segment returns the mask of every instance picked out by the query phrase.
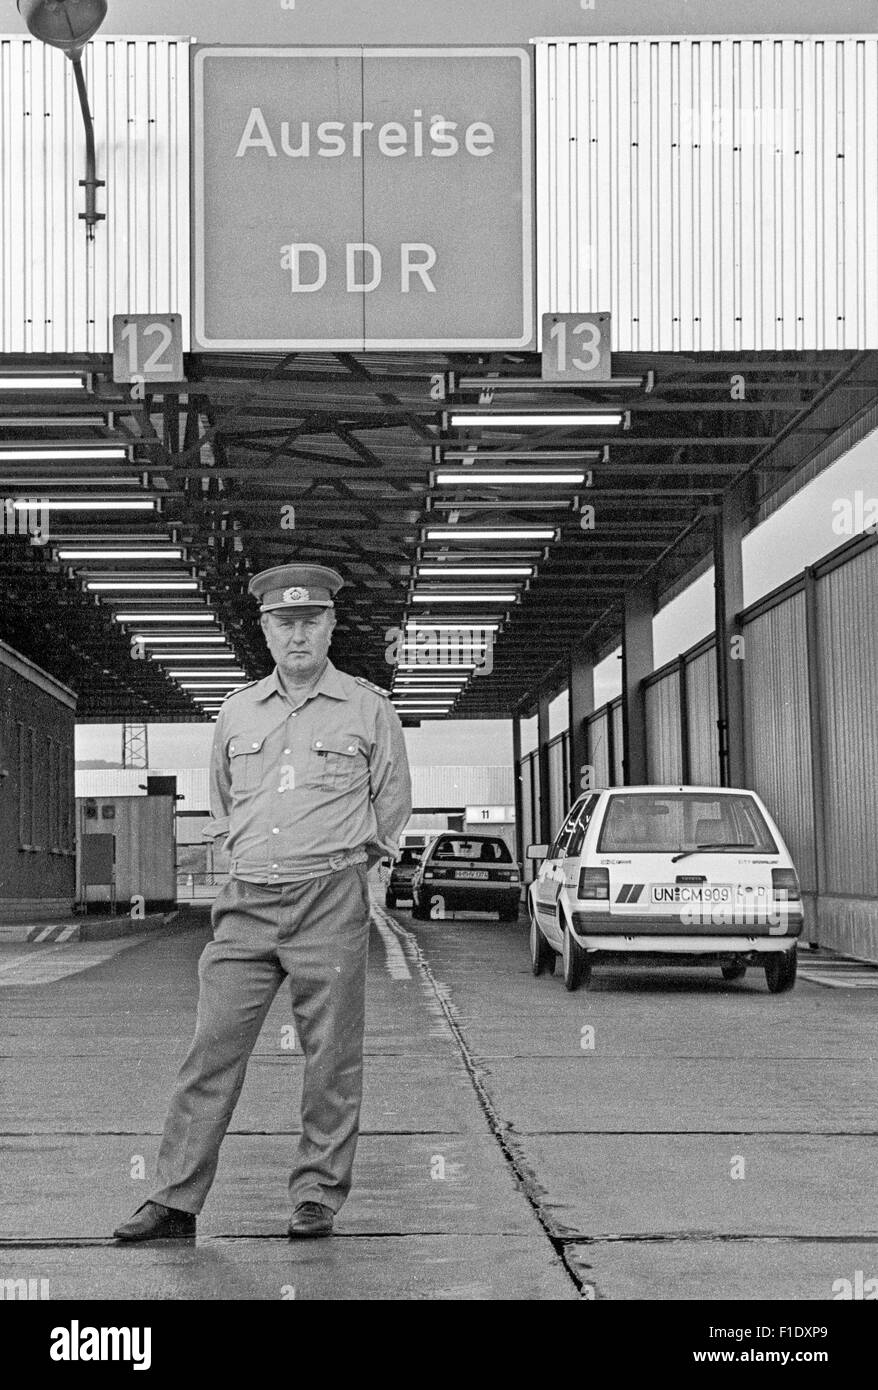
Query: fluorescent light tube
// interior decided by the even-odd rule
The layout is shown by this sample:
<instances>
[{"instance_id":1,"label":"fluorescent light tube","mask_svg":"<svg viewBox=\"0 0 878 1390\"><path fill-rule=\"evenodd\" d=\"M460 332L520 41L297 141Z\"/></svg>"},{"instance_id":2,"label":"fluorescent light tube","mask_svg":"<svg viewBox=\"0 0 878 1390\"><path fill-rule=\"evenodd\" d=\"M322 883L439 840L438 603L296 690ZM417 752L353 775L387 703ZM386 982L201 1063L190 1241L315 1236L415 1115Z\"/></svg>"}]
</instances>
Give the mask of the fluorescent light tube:
<instances>
[{"instance_id":1,"label":"fluorescent light tube","mask_svg":"<svg viewBox=\"0 0 878 1390\"><path fill-rule=\"evenodd\" d=\"M154 548L152 549L59 549L58 559L116 560L171 559L183 559L183 548L162 549Z\"/></svg>"},{"instance_id":2,"label":"fluorescent light tube","mask_svg":"<svg viewBox=\"0 0 878 1390\"><path fill-rule=\"evenodd\" d=\"M29 510L38 505L52 511L153 511L157 509L157 499L140 499L136 500L110 499L97 500L87 499L68 499L42 498L38 499L16 499L13 505L15 510Z\"/></svg>"},{"instance_id":3,"label":"fluorescent light tube","mask_svg":"<svg viewBox=\"0 0 878 1390\"><path fill-rule=\"evenodd\" d=\"M158 622L216 622L216 616L211 613L120 613L116 612L113 616L117 622L145 623Z\"/></svg>"},{"instance_id":4,"label":"fluorescent light tube","mask_svg":"<svg viewBox=\"0 0 878 1390\"><path fill-rule=\"evenodd\" d=\"M482 577L494 578L499 577L532 577L535 571L533 566L493 566L421 565L418 569L417 578L449 578Z\"/></svg>"},{"instance_id":5,"label":"fluorescent light tube","mask_svg":"<svg viewBox=\"0 0 878 1390\"><path fill-rule=\"evenodd\" d=\"M144 634L136 633L132 635L133 639L145 645L158 644L163 646L175 644L183 645L200 644L214 644L225 645L227 639L222 636L203 636L199 635L179 636L160 634ZM214 653L210 653L211 659Z\"/></svg>"},{"instance_id":6,"label":"fluorescent light tube","mask_svg":"<svg viewBox=\"0 0 878 1390\"><path fill-rule=\"evenodd\" d=\"M86 589L92 591L134 592L149 591L198 591L198 581L153 581L145 580L137 583L126 582L116 583L109 581L91 581L86 584Z\"/></svg>"},{"instance_id":7,"label":"fluorescent light tube","mask_svg":"<svg viewBox=\"0 0 878 1390\"><path fill-rule=\"evenodd\" d=\"M68 448L47 448L42 446L33 448L0 448L0 462L40 462L52 460L81 461L126 460L130 457L126 448L115 446L102 448L98 442L88 447Z\"/></svg>"},{"instance_id":8,"label":"fluorescent light tube","mask_svg":"<svg viewBox=\"0 0 878 1390\"><path fill-rule=\"evenodd\" d=\"M526 529L508 528L485 530L466 528L450 525L445 528L430 527L426 532L426 541L441 540L445 542L453 542L468 544L474 541L534 540L553 541L556 536L556 528L542 528Z\"/></svg>"},{"instance_id":9,"label":"fluorescent light tube","mask_svg":"<svg viewBox=\"0 0 878 1390\"><path fill-rule=\"evenodd\" d=\"M435 481L436 485L482 484L537 485L581 485L585 480L584 472L551 474L533 473L481 473L466 469L453 472L436 474Z\"/></svg>"},{"instance_id":10,"label":"fluorescent light tube","mask_svg":"<svg viewBox=\"0 0 878 1390\"><path fill-rule=\"evenodd\" d=\"M535 426L546 428L583 426L590 427L618 427L624 418L621 412L607 413L527 414L473 414L451 415L451 427L473 428L502 427L520 428Z\"/></svg>"},{"instance_id":11,"label":"fluorescent light tube","mask_svg":"<svg viewBox=\"0 0 878 1390\"><path fill-rule=\"evenodd\" d=\"M80 391L85 389L84 379L80 376L0 376L0 390L15 391L40 390L65 391Z\"/></svg>"},{"instance_id":12,"label":"fluorescent light tube","mask_svg":"<svg viewBox=\"0 0 878 1390\"><path fill-rule=\"evenodd\" d=\"M516 601L517 593L490 594L468 593L455 594L450 592L446 593L423 593L413 593L410 600L414 603L511 603Z\"/></svg>"}]
</instances>

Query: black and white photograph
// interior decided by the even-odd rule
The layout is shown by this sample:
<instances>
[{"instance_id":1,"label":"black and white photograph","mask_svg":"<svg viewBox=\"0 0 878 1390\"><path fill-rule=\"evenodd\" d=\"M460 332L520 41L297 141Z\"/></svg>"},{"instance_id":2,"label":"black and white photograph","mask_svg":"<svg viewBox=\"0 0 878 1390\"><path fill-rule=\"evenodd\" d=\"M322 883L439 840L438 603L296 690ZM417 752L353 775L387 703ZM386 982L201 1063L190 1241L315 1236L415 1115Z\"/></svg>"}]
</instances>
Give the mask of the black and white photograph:
<instances>
[{"instance_id":1,"label":"black and white photograph","mask_svg":"<svg viewBox=\"0 0 878 1390\"><path fill-rule=\"evenodd\" d=\"M279 1303L576 1303L585 1356L630 1345L629 1368L818 1364L839 1373L865 1329L878 1284L878 20L874 0L666 0L0 0L0 1301L24 1368L53 1375L144 1372L277 1369L317 1326Z\"/></svg>"}]
</instances>

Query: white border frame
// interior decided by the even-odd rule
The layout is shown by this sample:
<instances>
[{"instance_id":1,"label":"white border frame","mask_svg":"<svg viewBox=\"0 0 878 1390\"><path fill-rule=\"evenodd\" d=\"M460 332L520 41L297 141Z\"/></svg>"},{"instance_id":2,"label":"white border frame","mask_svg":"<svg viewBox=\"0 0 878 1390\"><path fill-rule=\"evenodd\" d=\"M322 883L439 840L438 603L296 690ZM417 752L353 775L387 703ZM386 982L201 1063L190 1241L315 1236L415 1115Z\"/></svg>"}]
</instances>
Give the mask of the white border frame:
<instances>
[{"instance_id":1,"label":"white border frame","mask_svg":"<svg viewBox=\"0 0 878 1390\"><path fill-rule=\"evenodd\" d=\"M306 47L209 45L193 47L192 94L193 141L191 170L193 223L192 244L192 352L232 351L417 351L529 349L536 343L535 304L535 228L533 174L533 111L532 52L521 46L418 47L324 46ZM522 204L522 276L523 312L521 336L507 339L465 338L456 339L418 338L392 339L209 339L204 330L205 307L204 258L205 207L204 202L204 94L203 69L206 59L219 56L254 57L447 57L452 56L519 57L521 72Z\"/></svg>"}]
</instances>

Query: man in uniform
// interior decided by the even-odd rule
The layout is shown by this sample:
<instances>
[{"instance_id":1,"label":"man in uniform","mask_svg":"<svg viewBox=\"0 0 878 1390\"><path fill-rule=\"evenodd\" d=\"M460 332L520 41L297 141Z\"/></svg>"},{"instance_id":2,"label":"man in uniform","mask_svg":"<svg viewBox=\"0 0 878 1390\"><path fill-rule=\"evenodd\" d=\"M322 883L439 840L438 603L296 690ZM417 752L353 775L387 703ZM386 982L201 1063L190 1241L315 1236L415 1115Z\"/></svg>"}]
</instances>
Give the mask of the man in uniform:
<instances>
[{"instance_id":1,"label":"man in uniform","mask_svg":"<svg viewBox=\"0 0 878 1390\"><path fill-rule=\"evenodd\" d=\"M211 763L211 824L207 833L227 836L231 873L212 907L213 937L199 961L200 987L195 1037L178 1075L158 1155L156 1189L130 1220L113 1233L118 1240L135 1241L191 1235L215 1174L220 1148L244 1081L247 1063L270 1005L285 976L289 978L296 1032L305 1056L301 1113L302 1134L289 1184L293 1212L290 1237L330 1235L336 1213L349 1193L360 1111L369 908L368 869L382 857L393 857L411 810L411 785L402 725L385 691L337 670L327 658L335 621L333 598L344 582L335 571L318 566L275 566L251 578L249 590L261 600L261 625L276 667L270 676L235 691L224 701L217 720Z\"/></svg>"}]
</instances>

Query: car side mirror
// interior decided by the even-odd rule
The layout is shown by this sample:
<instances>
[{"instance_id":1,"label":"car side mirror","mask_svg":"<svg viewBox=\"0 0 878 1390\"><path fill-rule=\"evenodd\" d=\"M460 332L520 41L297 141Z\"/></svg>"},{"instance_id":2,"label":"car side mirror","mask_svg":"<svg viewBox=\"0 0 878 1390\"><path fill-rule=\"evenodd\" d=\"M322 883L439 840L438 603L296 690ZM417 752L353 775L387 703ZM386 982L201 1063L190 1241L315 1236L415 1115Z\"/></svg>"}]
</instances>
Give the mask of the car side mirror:
<instances>
[{"instance_id":1,"label":"car side mirror","mask_svg":"<svg viewBox=\"0 0 878 1390\"><path fill-rule=\"evenodd\" d=\"M550 846L544 844L530 845L526 851L526 858L530 860L541 860L548 857Z\"/></svg>"}]
</instances>

